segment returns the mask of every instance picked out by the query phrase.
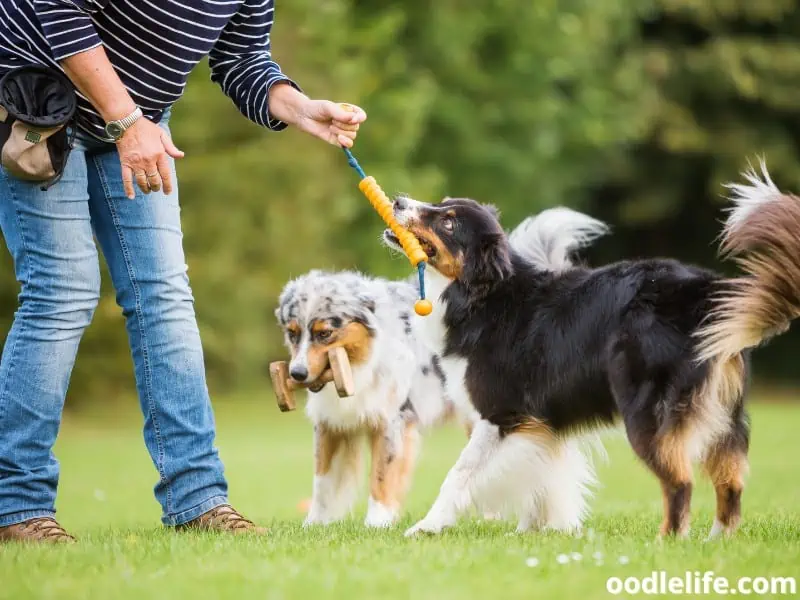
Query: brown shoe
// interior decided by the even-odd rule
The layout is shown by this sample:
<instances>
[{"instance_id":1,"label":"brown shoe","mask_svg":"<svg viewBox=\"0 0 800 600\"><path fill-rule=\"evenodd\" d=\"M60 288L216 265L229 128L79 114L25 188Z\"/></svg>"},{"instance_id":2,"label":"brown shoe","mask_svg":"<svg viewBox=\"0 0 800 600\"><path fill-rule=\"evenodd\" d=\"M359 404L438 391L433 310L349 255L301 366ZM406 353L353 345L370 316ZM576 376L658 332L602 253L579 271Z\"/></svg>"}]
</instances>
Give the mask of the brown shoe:
<instances>
[{"instance_id":1,"label":"brown shoe","mask_svg":"<svg viewBox=\"0 0 800 600\"><path fill-rule=\"evenodd\" d=\"M214 531L238 534L243 533L253 533L261 535L268 533L266 528L256 526L253 522L244 517L229 505L223 504L186 523L176 526L176 530Z\"/></svg>"},{"instance_id":2,"label":"brown shoe","mask_svg":"<svg viewBox=\"0 0 800 600\"><path fill-rule=\"evenodd\" d=\"M0 527L0 542L10 542L14 541L21 542L50 543L75 543L75 538L66 532L55 519L48 517L35 518L5 527Z\"/></svg>"}]
</instances>

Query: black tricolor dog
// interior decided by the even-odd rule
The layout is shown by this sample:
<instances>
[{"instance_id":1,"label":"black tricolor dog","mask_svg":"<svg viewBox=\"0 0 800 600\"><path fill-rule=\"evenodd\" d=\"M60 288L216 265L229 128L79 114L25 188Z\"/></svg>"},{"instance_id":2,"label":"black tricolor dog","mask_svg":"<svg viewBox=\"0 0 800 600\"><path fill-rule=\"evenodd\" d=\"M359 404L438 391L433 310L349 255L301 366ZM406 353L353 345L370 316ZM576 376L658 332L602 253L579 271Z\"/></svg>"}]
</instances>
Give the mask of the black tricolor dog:
<instances>
[{"instance_id":1,"label":"black tricolor dog","mask_svg":"<svg viewBox=\"0 0 800 600\"><path fill-rule=\"evenodd\" d=\"M626 261L595 269L577 268L557 274L539 271L513 252L493 210L467 199L447 199L435 206L402 198L395 203L396 217L420 239L430 258L430 266L452 281L440 299L446 304L444 360L466 360L466 387L482 419L427 516L407 533L436 532L454 523L458 515L475 499L511 451L520 455L520 439L527 439L531 456L542 456L561 439L621 420L633 450L658 477L663 490L664 518L660 533L684 535L688 532L693 461L701 460L716 489L718 511L710 536L733 533L740 518L740 501L747 464L749 425L743 404L747 374L747 349L784 330L800 311L800 198L779 192L762 164L762 177L749 170L746 185L731 185L735 203L725 227L721 249L725 254L738 256L744 275L728 280L713 272L667 259ZM532 477L530 470L513 474L518 478Z\"/></svg>"}]
</instances>

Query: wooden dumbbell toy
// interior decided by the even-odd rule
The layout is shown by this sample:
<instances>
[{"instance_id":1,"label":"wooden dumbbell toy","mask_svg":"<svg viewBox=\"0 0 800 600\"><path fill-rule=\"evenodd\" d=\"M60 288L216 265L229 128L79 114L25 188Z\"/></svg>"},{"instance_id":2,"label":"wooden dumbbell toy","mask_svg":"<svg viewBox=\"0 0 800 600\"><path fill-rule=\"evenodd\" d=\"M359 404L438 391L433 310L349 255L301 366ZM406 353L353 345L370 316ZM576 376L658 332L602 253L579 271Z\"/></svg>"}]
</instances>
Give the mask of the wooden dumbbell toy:
<instances>
[{"instance_id":1,"label":"wooden dumbbell toy","mask_svg":"<svg viewBox=\"0 0 800 600\"><path fill-rule=\"evenodd\" d=\"M283 413L295 410L296 406L294 399L293 392L298 389L309 389L314 392L318 392L328 383L333 381L339 397L348 397L354 395L355 389L352 371L346 351L341 346L328 351L329 365L317 380L307 383L297 382L289 376L289 367L287 361L277 361L270 364L270 375L275 392L278 406Z\"/></svg>"}]
</instances>

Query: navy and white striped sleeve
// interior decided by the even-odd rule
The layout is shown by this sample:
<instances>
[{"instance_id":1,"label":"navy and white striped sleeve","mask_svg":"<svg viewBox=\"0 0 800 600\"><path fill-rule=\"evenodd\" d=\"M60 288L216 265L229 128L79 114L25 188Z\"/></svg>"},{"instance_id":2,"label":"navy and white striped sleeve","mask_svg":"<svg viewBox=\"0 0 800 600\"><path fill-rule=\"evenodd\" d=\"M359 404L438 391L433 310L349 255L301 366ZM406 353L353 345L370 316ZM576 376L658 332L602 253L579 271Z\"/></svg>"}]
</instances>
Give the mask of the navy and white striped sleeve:
<instances>
[{"instance_id":1,"label":"navy and white striped sleeve","mask_svg":"<svg viewBox=\"0 0 800 600\"><path fill-rule=\"evenodd\" d=\"M209 55L212 81L218 84L226 95L231 98L243 115L253 122L276 131L286 128L287 124L272 117L269 112L269 90L275 83L284 81L300 89L293 81L283 74L278 64L272 60L270 48L270 34L274 16L274 0L246 0L243 6L227 25Z\"/></svg>"},{"instance_id":2,"label":"navy and white striped sleeve","mask_svg":"<svg viewBox=\"0 0 800 600\"><path fill-rule=\"evenodd\" d=\"M74 55L101 45L101 41L89 15L100 10L107 4L108 0L33 0L34 9L42 27L44 35L52 51L55 60L60 61Z\"/></svg>"}]
</instances>

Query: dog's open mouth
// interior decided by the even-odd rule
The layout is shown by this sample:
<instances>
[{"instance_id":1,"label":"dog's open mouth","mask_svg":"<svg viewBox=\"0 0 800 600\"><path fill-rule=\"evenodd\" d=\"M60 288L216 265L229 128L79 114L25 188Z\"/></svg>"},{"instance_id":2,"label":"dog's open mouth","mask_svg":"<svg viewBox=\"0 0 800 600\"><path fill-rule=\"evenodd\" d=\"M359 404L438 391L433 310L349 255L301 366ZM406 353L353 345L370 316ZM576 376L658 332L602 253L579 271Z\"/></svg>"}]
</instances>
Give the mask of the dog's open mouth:
<instances>
[{"instance_id":1,"label":"dog's open mouth","mask_svg":"<svg viewBox=\"0 0 800 600\"><path fill-rule=\"evenodd\" d=\"M386 229L383 234L384 240L389 246L398 251L403 252L403 249L398 238L390 229ZM423 250L430 259L437 255L436 247L423 237L417 236L417 238Z\"/></svg>"},{"instance_id":2,"label":"dog's open mouth","mask_svg":"<svg viewBox=\"0 0 800 600\"><path fill-rule=\"evenodd\" d=\"M308 388L311 392L316 393L320 392L325 386L327 382L322 380L322 376L314 382L308 384Z\"/></svg>"},{"instance_id":3,"label":"dog's open mouth","mask_svg":"<svg viewBox=\"0 0 800 600\"><path fill-rule=\"evenodd\" d=\"M333 380L333 372L330 363L328 363L316 379L307 383L302 384L307 389L315 393L319 392Z\"/></svg>"}]
</instances>

